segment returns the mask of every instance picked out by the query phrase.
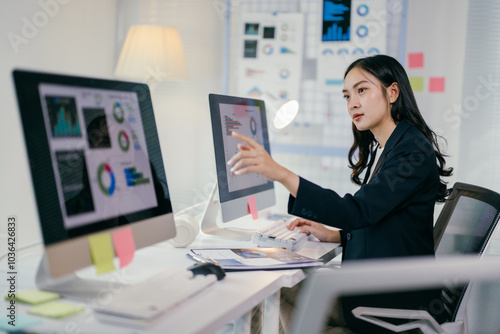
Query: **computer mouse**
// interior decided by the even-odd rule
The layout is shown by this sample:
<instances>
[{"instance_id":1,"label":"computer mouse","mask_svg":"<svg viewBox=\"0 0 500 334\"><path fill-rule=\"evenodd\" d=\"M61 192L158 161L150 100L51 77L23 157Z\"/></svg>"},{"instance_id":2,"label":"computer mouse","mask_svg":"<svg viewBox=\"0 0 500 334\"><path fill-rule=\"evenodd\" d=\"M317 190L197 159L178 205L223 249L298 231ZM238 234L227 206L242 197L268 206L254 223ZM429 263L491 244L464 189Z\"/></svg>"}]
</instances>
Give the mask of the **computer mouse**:
<instances>
[{"instance_id":1,"label":"computer mouse","mask_svg":"<svg viewBox=\"0 0 500 334\"><path fill-rule=\"evenodd\" d=\"M225 276L226 275L224 270L219 265L212 263L204 262L206 263L198 263L188 268L188 270L191 270L195 276L198 275L207 275L212 274L216 275L217 279L218 280L222 280Z\"/></svg>"}]
</instances>

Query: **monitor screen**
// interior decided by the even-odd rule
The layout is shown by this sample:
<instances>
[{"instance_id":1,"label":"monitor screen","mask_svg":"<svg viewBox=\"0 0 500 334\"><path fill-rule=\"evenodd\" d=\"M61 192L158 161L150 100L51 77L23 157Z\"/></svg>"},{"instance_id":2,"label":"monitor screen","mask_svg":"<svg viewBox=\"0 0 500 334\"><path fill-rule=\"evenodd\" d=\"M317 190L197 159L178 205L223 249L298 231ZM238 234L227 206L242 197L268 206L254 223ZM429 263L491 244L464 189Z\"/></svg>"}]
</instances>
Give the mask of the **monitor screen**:
<instances>
[{"instance_id":1,"label":"monitor screen","mask_svg":"<svg viewBox=\"0 0 500 334\"><path fill-rule=\"evenodd\" d=\"M89 234L131 227L137 249L176 236L170 199L148 85L137 83L15 70L13 74L17 93L31 173L40 222L51 274L55 278L92 264L87 239Z\"/></svg>"},{"instance_id":2,"label":"monitor screen","mask_svg":"<svg viewBox=\"0 0 500 334\"><path fill-rule=\"evenodd\" d=\"M227 222L248 214L248 197L255 197L257 209L260 210L274 206L275 202L274 184L261 175L254 173L237 176L230 172L230 167L226 164L232 156L238 152L237 144L240 142L231 135L232 131L236 131L253 139L262 146L270 153L270 149L265 106L264 102L257 99L211 94L209 98L215 154L219 194L223 222Z\"/></svg>"}]
</instances>

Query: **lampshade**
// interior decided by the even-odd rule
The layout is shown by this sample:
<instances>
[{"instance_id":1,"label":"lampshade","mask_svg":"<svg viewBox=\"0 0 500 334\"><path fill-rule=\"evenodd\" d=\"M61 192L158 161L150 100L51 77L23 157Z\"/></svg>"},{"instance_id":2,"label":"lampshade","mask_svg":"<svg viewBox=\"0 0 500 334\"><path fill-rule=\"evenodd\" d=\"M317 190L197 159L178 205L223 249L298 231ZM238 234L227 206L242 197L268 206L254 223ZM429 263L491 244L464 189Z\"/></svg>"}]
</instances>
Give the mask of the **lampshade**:
<instances>
[{"instance_id":1,"label":"lampshade","mask_svg":"<svg viewBox=\"0 0 500 334\"><path fill-rule=\"evenodd\" d=\"M273 121L273 125L276 129L280 130L284 128L290 124L295 118L299 110L299 103L295 100L284 100L276 98L275 96L268 92L265 92L262 97L266 105L267 111L272 115Z\"/></svg>"},{"instance_id":2,"label":"lampshade","mask_svg":"<svg viewBox=\"0 0 500 334\"><path fill-rule=\"evenodd\" d=\"M295 118L299 110L299 103L295 100L289 100L280 107L276 113L273 121L273 125L278 129L282 129L289 125Z\"/></svg>"},{"instance_id":3,"label":"lampshade","mask_svg":"<svg viewBox=\"0 0 500 334\"><path fill-rule=\"evenodd\" d=\"M187 68L182 43L177 29L171 27L151 25L134 25L130 27L120 54L119 60L115 70L115 76L135 80L141 80L145 82L174 81L188 79Z\"/></svg>"}]
</instances>

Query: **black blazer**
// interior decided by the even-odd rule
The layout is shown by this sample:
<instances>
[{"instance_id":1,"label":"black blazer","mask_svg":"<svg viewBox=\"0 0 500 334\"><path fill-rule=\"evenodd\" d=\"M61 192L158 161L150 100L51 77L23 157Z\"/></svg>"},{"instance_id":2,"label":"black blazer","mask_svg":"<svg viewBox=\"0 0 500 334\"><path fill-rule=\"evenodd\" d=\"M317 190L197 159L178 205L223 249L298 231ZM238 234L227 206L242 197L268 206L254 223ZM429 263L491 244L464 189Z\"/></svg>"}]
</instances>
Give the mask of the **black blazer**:
<instances>
[{"instance_id":1,"label":"black blazer","mask_svg":"<svg viewBox=\"0 0 500 334\"><path fill-rule=\"evenodd\" d=\"M373 158L368 167L364 183L354 195L348 194L342 197L332 190L324 189L306 180L301 177L296 199L290 195L288 213L342 229L341 233L344 261L393 257L434 255L433 228L433 214L439 186L439 176L434 149L428 139L410 121L401 121L392 133L376 166L372 166ZM357 306L373 306L397 308L428 308L431 299L437 296L433 292L416 294L411 296L403 294L390 294L378 295L371 299L363 297L344 299L344 315L352 330L362 333L367 332L374 333L378 331L373 328L367 328L367 323L355 320L350 310ZM371 173L373 177L366 183Z\"/></svg>"},{"instance_id":2,"label":"black blazer","mask_svg":"<svg viewBox=\"0 0 500 334\"><path fill-rule=\"evenodd\" d=\"M374 171L370 182L364 184L354 195L348 194L342 197L332 190L324 189L302 178L301 177L297 197L290 196L288 210L291 214L342 229L344 256L345 261L360 259L393 257L434 254L433 231L433 214L439 186L439 177L434 149L425 136L408 121L401 121L391 135ZM372 167L370 163L365 179L369 177Z\"/></svg>"}]
</instances>

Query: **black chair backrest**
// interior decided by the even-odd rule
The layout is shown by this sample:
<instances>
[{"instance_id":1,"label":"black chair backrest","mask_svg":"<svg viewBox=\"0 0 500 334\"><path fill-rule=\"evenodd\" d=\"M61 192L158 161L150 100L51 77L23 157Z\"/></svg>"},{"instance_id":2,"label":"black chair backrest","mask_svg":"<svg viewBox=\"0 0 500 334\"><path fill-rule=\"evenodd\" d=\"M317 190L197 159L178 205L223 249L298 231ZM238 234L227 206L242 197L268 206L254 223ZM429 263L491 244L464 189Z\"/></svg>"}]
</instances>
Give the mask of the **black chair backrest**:
<instances>
[{"instance_id":1,"label":"black chair backrest","mask_svg":"<svg viewBox=\"0 0 500 334\"><path fill-rule=\"evenodd\" d=\"M464 183L456 183L453 188L434 227L434 236L436 257L465 254L482 254L500 218L500 194L488 189ZM443 313L439 317L441 321L454 322L460 305L464 296L467 286L455 286L451 284L443 289L442 295L443 307Z\"/></svg>"}]
</instances>

